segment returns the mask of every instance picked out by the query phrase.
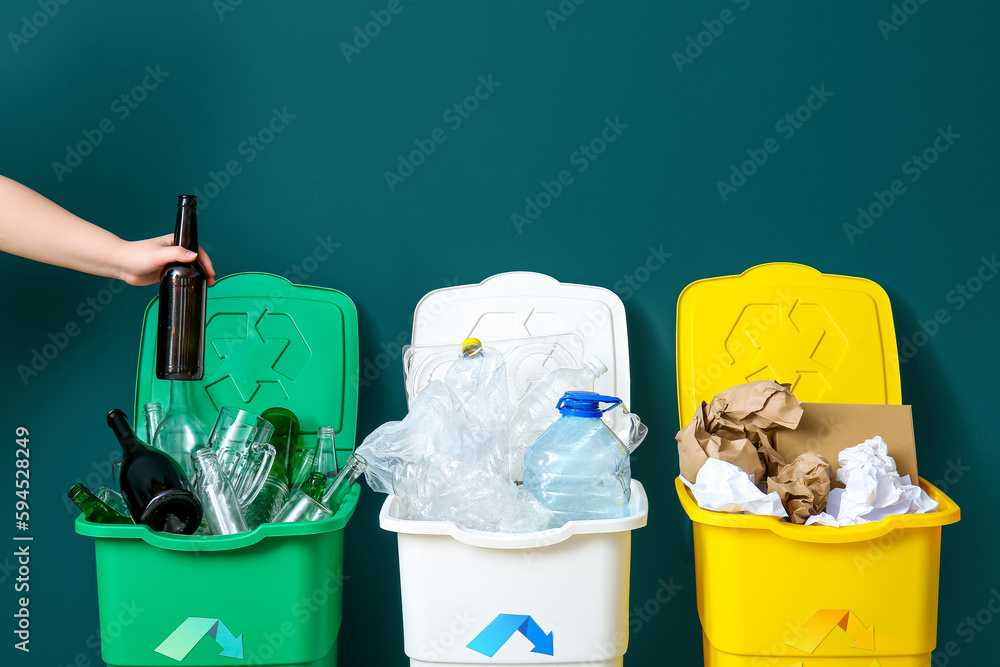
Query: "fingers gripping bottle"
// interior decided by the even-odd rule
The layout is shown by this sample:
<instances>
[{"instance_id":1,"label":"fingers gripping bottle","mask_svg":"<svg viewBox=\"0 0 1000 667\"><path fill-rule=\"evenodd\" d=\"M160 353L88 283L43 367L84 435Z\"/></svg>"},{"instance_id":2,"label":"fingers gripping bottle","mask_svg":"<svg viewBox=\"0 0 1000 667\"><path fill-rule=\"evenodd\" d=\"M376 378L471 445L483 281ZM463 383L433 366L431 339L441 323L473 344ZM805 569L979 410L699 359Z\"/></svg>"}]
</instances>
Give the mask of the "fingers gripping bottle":
<instances>
[{"instance_id":1,"label":"fingers gripping bottle","mask_svg":"<svg viewBox=\"0 0 1000 667\"><path fill-rule=\"evenodd\" d=\"M628 449L601 420L601 414L620 404L621 399L584 391L571 391L563 395L556 407L562 416L526 449L524 460L524 488L556 514L548 528L558 527L572 520L626 518L630 496L630 463ZM611 404L602 410L601 403Z\"/></svg>"}]
</instances>

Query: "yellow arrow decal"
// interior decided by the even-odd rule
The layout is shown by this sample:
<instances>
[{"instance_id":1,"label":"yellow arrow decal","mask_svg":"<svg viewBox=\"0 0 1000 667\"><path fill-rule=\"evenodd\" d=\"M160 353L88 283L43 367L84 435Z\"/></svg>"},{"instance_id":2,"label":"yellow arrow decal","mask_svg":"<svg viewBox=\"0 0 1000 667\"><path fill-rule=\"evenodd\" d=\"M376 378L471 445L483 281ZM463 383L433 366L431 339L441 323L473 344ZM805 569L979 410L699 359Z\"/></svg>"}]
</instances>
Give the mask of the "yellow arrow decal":
<instances>
[{"instance_id":1,"label":"yellow arrow decal","mask_svg":"<svg viewBox=\"0 0 1000 667\"><path fill-rule=\"evenodd\" d=\"M827 637L834 627L838 626L845 630L855 641L852 647L864 650L874 650L874 625L867 628L861 622L850 610L841 610L821 609L816 612L784 642L788 645L811 655L823 640Z\"/></svg>"}]
</instances>

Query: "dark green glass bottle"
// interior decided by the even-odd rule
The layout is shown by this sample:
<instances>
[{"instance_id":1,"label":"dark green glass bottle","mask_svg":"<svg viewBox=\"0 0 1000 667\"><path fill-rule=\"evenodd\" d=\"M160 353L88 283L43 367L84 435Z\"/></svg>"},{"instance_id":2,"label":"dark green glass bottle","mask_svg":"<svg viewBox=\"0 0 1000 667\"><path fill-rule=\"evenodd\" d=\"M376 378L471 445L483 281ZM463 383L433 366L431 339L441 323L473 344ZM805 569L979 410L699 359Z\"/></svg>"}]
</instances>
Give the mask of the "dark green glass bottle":
<instances>
[{"instance_id":1,"label":"dark green glass bottle","mask_svg":"<svg viewBox=\"0 0 1000 667\"><path fill-rule=\"evenodd\" d=\"M162 270L160 280L156 362L156 378L167 380L199 380L203 378L204 362L207 288L208 278L198 259L192 262L175 262L167 264ZM196 197L192 195L180 195L173 244L198 253Z\"/></svg>"},{"instance_id":2,"label":"dark green glass bottle","mask_svg":"<svg viewBox=\"0 0 1000 667\"><path fill-rule=\"evenodd\" d=\"M201 506L196 496L188 490L187 479L177 462L161 451L143 444L136 436L124 413L118 409L112 409L107 416L108 423L118 439L123 449L123 461L120 473L120 486L133 520L146 525L157 531L180 534L192 534L197 530L202 516Z\"/></svg>"},{"instance_id":3,"label":"dark green glass bottle","mask_svg":"<svg viewBox=\"0 0 1000 667\"><path fill-rule=\"evenodd\" d=\"M325 473L317 471L312 473L302 488L303 492L318 501L321 501L326 487L327 477Z\"/></svg>"},{"instance_id":4,"label":"dark green glass bottle","mask_svg":"<svg viewBox=\"0 0 1000 667\"><path fill-rule=\"evenodd\" d=\"M78 483L71 487L67 496L77 505L88 520L96 523L113 524L133 524L133 520L121 514L105 503L91 492L84 484Z\"/></svg>"},{"instance_id":5,"label":"dark green glass bottle","mask_svg":"<svg viewBox=\"0 0 1000 667\"><path fill-rule=\"evenodd\" d=\"M290 486L290 480L296 452L299 433L299 423L295 414L289 409L278 407L272 407L262 412L261 417L271 423L274 429L269 441L276 451L274 462L271 469L271 476L279 476L286 486Z\"/></svg>"}]
</instances>

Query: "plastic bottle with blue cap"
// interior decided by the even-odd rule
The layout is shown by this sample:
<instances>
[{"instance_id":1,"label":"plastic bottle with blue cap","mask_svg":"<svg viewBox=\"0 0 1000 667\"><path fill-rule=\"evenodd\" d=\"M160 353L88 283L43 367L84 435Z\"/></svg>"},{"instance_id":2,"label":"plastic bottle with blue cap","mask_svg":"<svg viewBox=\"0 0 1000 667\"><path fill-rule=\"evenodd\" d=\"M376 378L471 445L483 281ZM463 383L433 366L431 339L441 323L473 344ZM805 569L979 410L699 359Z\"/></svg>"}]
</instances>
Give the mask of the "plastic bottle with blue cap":
<instances>
[{"instance_id":1,"label":"plastic bottle with blue cap","mask_svg":"<svg viewBox=\"0 0 1000 667\"><path fill-rule=\"evenodd\" d=\"M556 514L548 528L555 528L571 520L612 519L628 516L631 480L629 450L601 419L602 414L620 404L621 399L586 391L569 391L560 398L556 407L562 416L527 449L524 456L524 488Z\"/></svg>"}]
</instances>

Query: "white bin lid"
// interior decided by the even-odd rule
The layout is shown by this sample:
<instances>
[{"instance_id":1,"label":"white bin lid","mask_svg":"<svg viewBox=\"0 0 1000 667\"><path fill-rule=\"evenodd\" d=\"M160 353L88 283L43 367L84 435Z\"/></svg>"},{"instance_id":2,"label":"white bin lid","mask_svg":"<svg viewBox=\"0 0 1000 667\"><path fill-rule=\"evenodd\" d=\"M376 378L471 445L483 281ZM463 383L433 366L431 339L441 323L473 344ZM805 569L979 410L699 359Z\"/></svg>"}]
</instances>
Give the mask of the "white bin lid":
<instances>
[{"instance_id":1,"label":"white bin lid","mask_svg":"<svg viewBox=\"0 0 1000 667\"><path fill-rule=\"evenodd\" d=\"M515 340L542 336L549 346L547 354L532 361L539 369L531 379L538 379L547 371L570 364L579 368L590 356L597 356L609 370L595 381L594 391L621 398L626 406L630 405L630 379L628 345L624 305L616 293L601 287L561 283L547 275L530 272L509 272L490 277L478 284L448 287L432 291L422 298L415 308L412 341L414 347L453 346L447 357L453 360L462 341L469 337L477 338L487 345L496 341L501 350ZM425 368L416 380L418 390L432 377L433 372Z\"/></svg>"}]
</instances>

